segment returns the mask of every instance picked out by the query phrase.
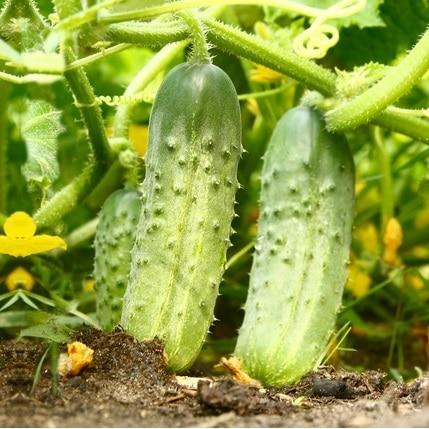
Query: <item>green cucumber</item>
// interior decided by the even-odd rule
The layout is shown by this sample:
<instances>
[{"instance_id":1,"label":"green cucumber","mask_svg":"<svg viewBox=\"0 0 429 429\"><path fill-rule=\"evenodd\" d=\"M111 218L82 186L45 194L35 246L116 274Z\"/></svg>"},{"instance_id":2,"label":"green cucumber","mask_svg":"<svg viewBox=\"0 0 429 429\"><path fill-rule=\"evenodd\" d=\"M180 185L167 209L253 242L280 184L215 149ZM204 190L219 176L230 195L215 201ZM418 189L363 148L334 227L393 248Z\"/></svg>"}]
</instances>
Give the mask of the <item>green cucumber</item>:
<instances>
[{"instance_id":1,"label":"green cucumber","mask_svg":"<svg viewBox=\"0 0 429 429\"><path fill-rule=\"evenodd\" d=\"M137 191L124 189L115 192L107 198L100 212L94 244L95 250L95 259L94 272L96 296L96 314L102 328L109 331L119 323L122 311L122 302L126 287L131 261L131 250L135 240L136 228L139 218L141 207L141 196Z\"/></svg>"},{"instance_id":2,"label":"green cucumber","mask_svg":"<svg viewBox=\"0 0 429 429\"><path fill-rule=\"evenodd\" d=\"M234 354L241 361L244 371L254 378L267 385L281 385L296 382L313 367L322 354L335 324L336 314L341 303L343 288L346 280L353 214L354 192L354 172L353 159L344 136L327 134L321 115L307 107L297 107L286 113L277 124L264 157L264 163L261 175L261 196L258 235L250 278L249 290L245 308L245 315Z\"/></svg>"},{"instance_id":3,"label":"green cucumber","mask_svg":"<svg viewBox=\"0 0 429 429\"><path fill-rule=\"evenodd\" d=\"M164 341L170 370L180 371L189 367L198 355L214 317L214 306L223 274L234 211L238 163L241 153L241 127L239 103L235 89L229 77L219 68L211 64L180 64L170 71L159 90L152 109L149 127L149 148L146 161L146 176L142 185L143 206L132 256L130 277L125 297L122 325L129 333L141 340L158 337Z\"/></svg>"}]
</instances>

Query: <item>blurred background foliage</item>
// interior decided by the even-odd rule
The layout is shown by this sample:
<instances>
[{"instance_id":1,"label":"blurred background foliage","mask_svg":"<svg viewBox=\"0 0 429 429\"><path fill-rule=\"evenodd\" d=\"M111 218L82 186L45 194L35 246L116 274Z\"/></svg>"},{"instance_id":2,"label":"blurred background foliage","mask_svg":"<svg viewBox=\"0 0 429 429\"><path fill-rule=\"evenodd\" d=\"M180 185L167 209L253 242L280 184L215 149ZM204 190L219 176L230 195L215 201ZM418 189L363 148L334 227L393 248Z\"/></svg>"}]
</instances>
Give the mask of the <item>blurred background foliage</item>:
<instances>
[{"instance_id":1,"label":"blurred background foliage","mask_svg":"<svg viewBox=\"0 0 429 429\"><path fill-rule=\"evenodd\" d=\"M393 377L411 377L428 368L429 274L429 150L423 143L401 135L367 126L347 133L356 164L356 204L349 277L345 290L343 307L338 318L338 329L348 333L341 341L333 340L331 363L355 369L380 368L389 371ZM231 263L225 275L216 309L217 320L195 368L208 368L233 350L237 330L243 317L242 306L245 300L251 263L251 245L257 233L259 182L261 159L275 124L285 111L298 104L306 89L300 84L269 69L223 53L214 47L211 52L215 62L229 74L241 96L244 155L239 166L239 180L243 187L238 193L237 217L234 226L233 246L229 253ZM79 174L90 154L83 123L64 80L58 80L49 85L0 83L0 138L7 143L7 180L9 184L5 216L21 209L33 214L42 201ZM92 237L63 253L21 258L0 257L0 331L4 337L15 335L23 328L57 318L59 322L75 326L82 322L81 314L93 316L95 305L94 285L92 280L93 258ZM429 2L425 0L370 0L365 10L357 17L334 21L340 30L340 42L319 62L325 66L350 72L343 75L347 82L365 69L356 68L369 62L393 65L412 47L429 22ZM267 7L239 6L225 9L222 19L284 46L290 46L292 38L308 25L308 20ZM121 95L129 82L151 57L154 52L142 47L135 47L110 56L86 67L86 72L97 96ZM16 10L13 16L3 17L0 27L0 36L19 51L34 49L46 25L42 21L36 26ZM161 74L148 90L147 101L134 106L128 136L138 154L143 157L147 147L147 129L153 97L162 78ZM55 233L65 237L97 216L100 204L91 204L90 197L55 227ZM429 97L429 74L400 103L400 107L427 108ZM79 42L79 57L99 51L99 42L103 40L103 29L91 28ZM103 103L102 107L106 130L111 129L115 107ZM46 23L54 8L49 0L39 0L37 3ZM300 0L307 5L330 6L334 1ZM139 6L141 2L129 1L115 7L126 10ZM33 127L30 121L42 113L50 117ZM17 289L24 291L20 300L10 301ZM184 54L177 57L176 64L186 59Z\"/></svg>"}]
</instances>

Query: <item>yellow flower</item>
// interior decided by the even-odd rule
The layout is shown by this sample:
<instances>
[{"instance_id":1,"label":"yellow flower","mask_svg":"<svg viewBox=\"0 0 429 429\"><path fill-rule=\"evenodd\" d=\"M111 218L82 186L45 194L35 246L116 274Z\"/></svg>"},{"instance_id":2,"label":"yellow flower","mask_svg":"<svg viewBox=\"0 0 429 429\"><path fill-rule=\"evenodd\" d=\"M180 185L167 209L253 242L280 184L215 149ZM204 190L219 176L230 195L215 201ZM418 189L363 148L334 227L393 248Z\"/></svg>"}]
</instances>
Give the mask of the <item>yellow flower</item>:
<instances>
[{"instance_id":1,"label":"yellow flower","mask_svg":"<svg viewBox=\"0 0 429 429\"><path fill-rule=\"evenodd\" d=\"M373 223L366 223L358 227L357 227L353 233L354 238L361 242L363 249L368 252L372 254L377 254L379 247L379 242L378 231Z\"/></svg>"},{"instance_id":2,"label":"yellow flower","mask_svg":"<svg viewBox=\"0 0 429 429\"><path fill-rule=\"evenodd\" d=\"M246 106L249 111L250 112L255 116L259 116L261 113L257 102L255 98L251 98L247 100Z\"/></svg>"},{"instance_id":3,"label":"yellow flower","mask_svg":"<svg viewBox=\"0 0 429 429\"><path fill-rule=\"evenodd\" d=\"M250 79L255 82L262 83L270 83L277 82L283 78L283 75L280 73L264 66L260 65L256 65L250 72Z\"/></svg>"},{"instance_id":4,"label":"yellow flower","mask_svg":"<svg viewBox=\"0 0 429 429\"><path fill-rule=\"evenodd\" d=\"M426 228L429 224L429 207L425 207L425 208L419 211L416 216L414 221L416 228L421 229Z\"/></svg>"},{"instance_id":5,"label":"yellow flower","mask_svg":"<svg viewBox=\"0 0 429 429\"><path fill-rule=\"evenodd\" d=\"M359 266L352 262L349 269L349 276L347 282L346 287L351 290L356 297L360 297L366 294L368 290L371 285L372 281L371 277L363 270Z\"/></svg>"},{"instance_id":6,"label":"yellow flower","mask_svg":"<svg viewBox=\"0 0 429 429\"><path fill-rule=\"evenodd\" d=\"M422 290L425 286L424 280L422 278L419 274L410 274L405 277L405 278L408 285L417 290Z\"/></svg>"},{"instance_id":7,"label":"yellow flower","mask_svg":"<svg viewBox=\"0 0 429 429\"><path fill-rule=\"evenodd\" d=\"M93 292L95 288L95 279L93 278L85 278L83 282L83 287L82 285L83 292L88 293Z\"/></svg>"},{"instance_id":8,"label":"yellow flower","mask_svg":"<svg viewBox=\"0 0 429 429\"><path fill-rule=\"evenodd\" d=\"M144 126L136 124L131 124L129 127L129 139L137 153L142 157L145 156L147 150L148 144L148 128L145 124Z\"/></svg>"},{"instance_id":9,"label":"yellow flower","mask_svg":"<svg viewBox=\"0 0 429 429\"><path fill-rule=\"evenodd\" d=\"M384 235L383 241L385 246L383 256L383 261L388 265L395 266L400 262L397 253L398 249L402 243L403 235L402 228L400 224L396 218L390 218L387 223L386 228Z\"/></svg>"},{"instance_id":10,"label":"yellow flower","mask_svg":"<svg viewBox=\"0 0 429 429\"><path fill-rule=\"evenodd\" d=\"M35 278L26 270L22 267L18 267L6 276L5 284L10 292L18 288L23 288L28 291L30 291L33 289L35 282Z\"/></svg>"},{"instance_id":11,"label":"yellow flower","mask_svg":"<svg viewBox=\"0 0 429 429\"><path fill-rule=\"evenodd\" d=\"M58 248L66 249L66 244L64 240L57 236L43 235L35 235L36 231L36 225L34 221L29 215L24 212L16 212L5 220L3 228L6 235L0 235L0 253L16 257L23 257L38 253L44 252Z\"/></svg>"}]
</instances>

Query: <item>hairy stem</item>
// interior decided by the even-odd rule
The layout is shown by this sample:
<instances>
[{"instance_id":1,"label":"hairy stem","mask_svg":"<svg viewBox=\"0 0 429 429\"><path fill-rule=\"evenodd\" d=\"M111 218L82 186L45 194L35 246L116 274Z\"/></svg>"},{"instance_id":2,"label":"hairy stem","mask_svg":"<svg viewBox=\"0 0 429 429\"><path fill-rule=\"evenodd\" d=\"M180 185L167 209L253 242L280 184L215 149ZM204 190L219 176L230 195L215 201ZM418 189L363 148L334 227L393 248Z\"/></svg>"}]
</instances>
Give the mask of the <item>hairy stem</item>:
<instances>
[{"instance_id":1,"label":"hairy stem","mask_svg":"<svg viewBox=\"0 0 429 429\"><path fill-rule=\"evenodd\" d=\"M148 47L157 48L161 47L168 43L183 40L189 36L189 29L183 22L177 21L169 21L167 22L152 22L148 23L140 22L135 22L115 24L110 25L107 27L106 38L123 43L131 43L141 45Z\"/></svg>"},{"instance_id":2,"label":"hairy stem","mask_svg":"<svg viewBox=\"0 0 429 429\"><path fill-rule=\"evenodd\" d=\"M328 127L332 130L341 130L353 128L368 122L388 106L394 102L410 90L429 68L429 27L422 37L412 50L409 52L399 65L390 68L383 78L366 91L347 102L337 107L326 115L327 123Z\"/></svg>"},{"instance_id":3,"label":"hairy stem","mask_svg":"<svg viewBox=\"0 0 429 429\"><path fill-rule=\"evenodd\" d=\"M78 59L74 61L66 66L66 70L72 70L77 68L86 66L92 63L108 56L115 53L120 52L127 49L131 47L132 45L128 43L120 43L116 45L96 53L83 58Z\"/></svg>"},{"instance_id":4,"label":"hairy stem","mask_svg":"<svg viewBox=\"0 0 429 429\"><path fill-rule=\"evenodd\" d=\"M48 228L57 225L65 215L71 212L76 206L87 194L89 190L93 188L98 181L100 176L99 170L95 168L94 163L90 162L82 173L78 176L69 184L56 193L53 197L45 202L33 216L38 228Z\"/></svg>"},{"instance_id":5,"label":"hairy stem","mask_svg":"<svg viewBox=\"0 0 429 429\"><path fill-rule=\"evenodd\" d=\"M300 57L290 50L283 49L267 41L226 24L220 22L212 18L204 18L204 22L208 30L208 38L219 48L235 55L244 57L252 61L269 67L299 81L308 86L326 95L331 95L335 93L335 75L328 70L307 59Z\"/></svg>"},{"instance_id":6,"label":"hairy stem","mask_svg":"<svg viewBox=\"0 0 429 429\"><path fill-rule=\"evenodd\" d=\"M202 25L200 21L194 13L190 11L181 11L178 15L185 21L189 28L191 32L192 36L192 46L193 48L191 57L189 59L190 62L203 63L211 63L211 59L208 51L208 47L204 30Z\"/></svg>"},{"instance_id":7,"label":"hairy stem","mask_svg":"<svg viewBox=\"0 0 429 429\"><path fill-rule=\"evenodd\" d=\"M111 152L104 126L100 108L96 103L95 95L91 85L82 67L67 70L64 74L75 98L78 104L87 129L89 138L96 162L101 166L106 167L110 164ZM65 39L62 44L62 50L67 65L73 62L77 59L72 48L70 39Z\"/></svg>"}]
</instances>

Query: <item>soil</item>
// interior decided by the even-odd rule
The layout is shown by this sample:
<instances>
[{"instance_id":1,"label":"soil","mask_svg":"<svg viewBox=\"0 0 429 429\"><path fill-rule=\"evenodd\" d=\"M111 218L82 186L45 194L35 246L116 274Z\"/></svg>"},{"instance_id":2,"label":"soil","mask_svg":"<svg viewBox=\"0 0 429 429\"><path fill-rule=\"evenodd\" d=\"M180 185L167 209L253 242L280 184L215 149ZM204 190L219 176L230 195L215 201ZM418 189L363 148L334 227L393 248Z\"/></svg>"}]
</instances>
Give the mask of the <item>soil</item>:
<instances>
[{"instance_id":1,"label":"soil","mask_svg":"<svg viewBox=\"0 0 429 429\"><path fill-rule=\"evenodd\" d=\"M429 427L429 378L420 378L404 384L389 381L383 373L374 371L357 374L331 368L324 368L304 378L299 384L279 389L266 389L238 384L227 377L203 378L177 377L165 371L165 357L162 344L158 341L140 343L119 330L108 334L92 329L86 329L77 333L74 339L84 343L95 351L93 363L76 376L60 377L57 396L52 393L52 382L48 364L43 367L40 380L35 390L31 392L36 367L46 348L44 344L33 341L0 341L0 426L15 427L113 427L163 426L220 427L336 426L360 427L364 426L393 427L409 426Z\"/></svg>"}]
</instances>

